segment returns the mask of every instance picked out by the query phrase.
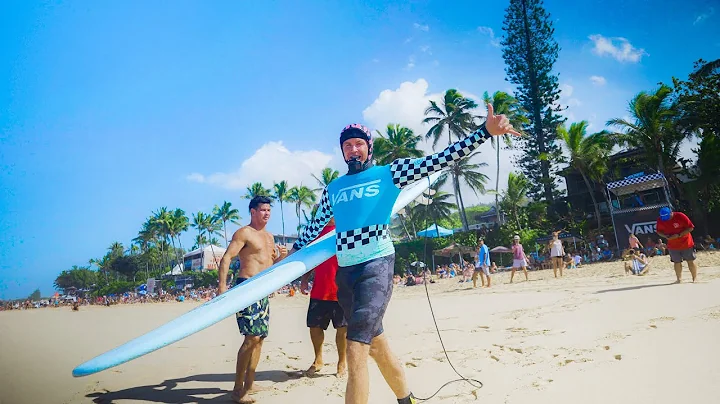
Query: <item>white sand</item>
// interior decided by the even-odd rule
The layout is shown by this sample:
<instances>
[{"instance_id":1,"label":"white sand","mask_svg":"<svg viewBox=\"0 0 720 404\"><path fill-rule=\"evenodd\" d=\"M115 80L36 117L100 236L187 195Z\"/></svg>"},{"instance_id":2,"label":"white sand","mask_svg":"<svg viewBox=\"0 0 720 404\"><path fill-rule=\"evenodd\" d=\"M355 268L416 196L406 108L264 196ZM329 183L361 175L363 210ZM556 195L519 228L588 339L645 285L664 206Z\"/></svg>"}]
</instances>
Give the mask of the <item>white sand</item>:
<instances>
[{"instance_id":1,"label":"white sand","mask_svg":"<svg viewBox=\"0 0 720 404\"><path fill-rule=\"evenodd\" d=\"M675 280L667 257L653 259L653 271L646 277L623 276L622 263L594 265L568 272L563 280L552 279L552 271L530 272L531 282L524 282L522 275L510 286L507 272L495 276L492 290L468 290L469 285L447 280L430 286L431 297L451 360L459 372L482 381L486 387L477 390L461 382L445 388L432 402L445 403L587 403L718 403L720 391L720 253L699 255L700 275L698 284L667 285ZM227 402L232 385L236 353L241 341L233 317L173 345L99 374L76 379L71 376L72 367L170 320L192 308L196 303L168 303L164 304L82 308L78 313L67 308L0 312L0 404L102 402L107 403L202 403ZM269 389L254 396L258 403L343 403L345 380L334 377L335 363L334 330L327 331L325 349L326 366L317 378L292 379L287 373L307 368L312 360L312 349L305 323L307 296L281 297L271 299L271 327L258 370L258 384ZM417 396L427 396L455 375L446 362L434 328L422 286L397 288L385 319L386 332ZM371 404L396 402L375 366L371 363ZM686 269L684 279L691 279Z\"/></svg>"}]
</instances>

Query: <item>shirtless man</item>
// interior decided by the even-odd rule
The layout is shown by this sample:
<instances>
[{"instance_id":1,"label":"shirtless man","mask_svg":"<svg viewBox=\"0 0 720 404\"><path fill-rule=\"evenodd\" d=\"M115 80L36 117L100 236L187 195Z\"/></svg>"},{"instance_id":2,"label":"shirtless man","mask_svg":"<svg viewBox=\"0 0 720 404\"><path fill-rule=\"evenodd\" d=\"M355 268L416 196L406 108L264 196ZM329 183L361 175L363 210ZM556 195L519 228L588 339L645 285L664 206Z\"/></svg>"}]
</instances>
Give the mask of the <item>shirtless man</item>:
<instances>
[{"instance_id":1,"label":"shirtless man","mask_svg":"<svg viewBox=\"0 0 720 404\"><path fill-rule=\"evenodd\" d=\"M266 269L282 259L288 254L285 246L275 247L272 235L264 229L270 219L271 207L271 199L264 196L256 196L249 202L249 210L251 217L250 224L239 229L235 232L229 245L220 263L219 274L219 294L227 291L227 277L231 260L237 255L240 260L241 264L236 281L237 285ZM236 314L237 323L240 331L245 337L237 355L236 374L235 383L231 397L236 403L251 403L255 401L248 396L251 392L256 370L260 357L263 340L268 336L269 320L269 302L267 296Z\"/></svg>"}]
</instances>

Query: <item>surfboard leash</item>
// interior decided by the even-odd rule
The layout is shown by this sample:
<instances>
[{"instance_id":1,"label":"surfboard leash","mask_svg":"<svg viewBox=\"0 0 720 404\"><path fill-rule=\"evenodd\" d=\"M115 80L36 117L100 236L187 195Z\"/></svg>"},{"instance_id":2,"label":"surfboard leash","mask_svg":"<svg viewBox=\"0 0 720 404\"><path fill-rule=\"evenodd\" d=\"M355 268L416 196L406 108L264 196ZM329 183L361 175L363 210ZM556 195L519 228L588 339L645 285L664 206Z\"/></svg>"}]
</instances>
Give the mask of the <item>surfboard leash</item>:
<instances>
[{"instance_id":1,"label":"surfboard leash","mask_svg":"<svg viewBox=\"0 0 720 404\"><path fill-rule=\"evenodd\" d=\"M459 378L451 380L442 385L437 391L430 396L425 398L415 397L418 401L427 401L435 397L442 389L451 384L458 382L465 382L477 389L484 387L484 385L481 381L463 376L455 367L450 359L440 332L429 294L428 286L427 271L423 270L423 277L425 290L428 303L437 334L443 350L443 352L449 365ZM428 238L426 233L424 244L424 253L423 262L426 266L427 256L427 248ZM431 203L427 203L425 208L426 212L426 219L429 212ZM438 228L437 221L433 215L432 218L437 230ZM428 176L429 189L430 191L432 185Z\"/></svg>"}]
</instances>

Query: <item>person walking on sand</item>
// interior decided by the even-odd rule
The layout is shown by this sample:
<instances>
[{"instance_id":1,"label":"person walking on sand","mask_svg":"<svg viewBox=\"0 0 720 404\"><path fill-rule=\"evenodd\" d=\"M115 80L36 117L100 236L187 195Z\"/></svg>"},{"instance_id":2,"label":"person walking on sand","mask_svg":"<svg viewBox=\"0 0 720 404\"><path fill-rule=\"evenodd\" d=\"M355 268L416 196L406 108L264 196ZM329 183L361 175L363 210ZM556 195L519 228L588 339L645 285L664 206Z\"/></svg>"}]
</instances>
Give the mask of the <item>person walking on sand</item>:
<instances>
[{"instance_id":1,"label":"person walking on sand","mask_svg":"<svg viewBox=\"0 0 720 404\"><path fill-rule=\"evenodd\" d=\"M520 235L515 235L513 239L512 251L513 257L513 265L511 270L511 274L510 283L514 282L513 281L514 275L517 270L521 268L523 270L526 280L528 280L527 264L529 261L520 242Z\"/></svg>"},{"instance_id":2,"label":"person walking on sand","mask_svg":"<svg viewBox=\"0 0 720 404\"><path fill-rule=\"evenodd\" d=\"M313 345L315 357L313 364L305 371L305 376L314 376L324 365L322 354L322 349L324 341L324 333L331 321L336 331L336 345L338 354L337 377L345 376L347 367L346 362L346 346L347 324L342 307L338 304L337 292L338 288L335 279L338 267L337 257L334 255L301 278L301 292L306 295L310 276L314 273L314 277L307 314L306 324L310 331L311 340ZM317 238L335 230L335 221L332 217Z\"/></svg>"},{"instance_id":3,"label":"person walking on sand","mask_svg":"<svg viewBox=\"0 0 720 404\"><path fill-rule=\"evenodd\" d=\"M676 283L681 283L682 279L682 262L687 261L688 266L693 282L696 282L697 272L697 267L695 263L696 256L694 249L694 242L691 234L694 229L694 225L690 219L682 212L674 212L668 207L662 207L659 212L659 217L656 224L657 228L657 234L667 239L667 247L670 257L671 262L673 262L677 280Z\"/></svg>"},{"instance_id":4,"label":"person walking on sand","mask_svg":"<svg viewBox=\"0 0 720 404\"><path fill-rule=\"evenodd\" d=\"M477 286L477 277L480 276L481 280L481 286L485 287L487 280L487 288L491 287L490 274L490 263L489 250L487 246L484 242L484 239L480 238L478 242L477 258L476 267L473 273L473 287L476 288Z\"/></svg>"},{"instance_id":5,"label":"person walking on sand","mask_svg":"<svg viewBox=\"0 0 720 404\"><path fill-rule=\"evenodd\" d=\"M345 398L346 404L367 404L369 395L368 355L374 359L387 383L397 398L399 404L411 404L417 402L408 385L402 364L392 352L384 332L382 321L392 295L395 252L389 228L393 205L403 188L446 168L471 153L491 137L508 133L519 136L505 115L494 115L493 106L489 104L486 122L467 137L450 145L442 151L422 158L400 158L385 166L374 166L372 134L369 129L359 124L347 125L340 134L340 144L344 159L348 167L348 173L332 182L323 190L319 209L293 247L291 253L302 248L316 238L331 217L335 217L337 226L336 247L339 267L337 272L338 298L348 321L347 340L348 379Z\"/></svg>"},{"instance_id":6,"label":"person walking on sand","mask_svg":"<svg viewBox=\"0 0 720 404\"><path fill-rule=\"evenodd\" d=\"M629 248L635 250L640 250L644 249L644 247L640 241L634 233L630 233L629 238Z\"/></svg>"},{"instance_id":7,"label":"person walking on sand","mask_svg":"<svg viewBox=\"0 0 720 404\"><path fill-rule=\"evenodd\" d=\"M283 245L275 246L273 236L265 228L270 218L271 208L271 199L264 196L256 196L249 202L250 224L239 229L234 233L230 243L220 262L218 274L219 281L218 293L222 294L227 291L227 278L230 264L235 255L240 259L241 265L236 281L237 285L256 275L282 259L287 255L287 248ZM236 375L234 387L230 398L237 403L251 403L255 400L248 396L252 393L256 369L260 359L262 345L264 340L268 335L270 310L267 296L235 314L240 333L244 336L244 340L237 354Z\"/></svg>"},{"instance_id":8,"label":"person walking on sand","mask_svg":"<svg viewBox=\"0 0 720 404\"><path fill-rule=\"evenodd\" d=\"M552 232L553 236L548 245L548 249L550 252L551 259L553 267L554 277L557 278L558 276L558 268L560 273L560 277L564 276L563 275L564 264L563 259L564 255L564 250L562 242L559 238L560 231Z\"/></svg>"}]
</instances>

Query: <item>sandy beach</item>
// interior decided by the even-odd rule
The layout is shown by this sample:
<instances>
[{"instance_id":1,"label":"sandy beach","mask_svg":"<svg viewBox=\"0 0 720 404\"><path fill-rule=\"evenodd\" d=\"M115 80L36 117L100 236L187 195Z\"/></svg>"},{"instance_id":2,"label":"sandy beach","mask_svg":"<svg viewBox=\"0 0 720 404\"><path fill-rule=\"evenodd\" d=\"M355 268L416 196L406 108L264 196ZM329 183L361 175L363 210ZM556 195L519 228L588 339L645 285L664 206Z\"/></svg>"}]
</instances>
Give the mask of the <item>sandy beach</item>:
<instances>
[{"instance_id":1,"label":"sandy beach","mask_svg":"<svg viewBox=\"0 0 720 404\"><path fill-rule=\"evenodd\" d=\"M485 384L480 390L462 382L450 385L430 402L444 403L666 403L716 403L720 394L720 279L720 253L698 255L699 282L692 285L686 269L683 284L673 285L675 278L668 257L654 258L649 276L623 276L622 263L596 264L568 271L563 279L554 280L551 270L531 272L529 283L521 275L510 285L508 272L494 275L492 289L472 289L470 284L447 279L429 286L433 306L451 361L460 372ZM115 368L83 378L71 377L73 366L113 348L180 315L199 304L191 302L82 308L74 313L69 308L0 312L0 403L213 403L228 402L234 374L236 352L242 341L233 317L175 344ZM254 395L258 403L342 403L345 381L334 376L336 360L333 329L326 332L325 355L326 365L315 378L295 378L297 371L307 368L312 360L312 348L305 322L307 296L271 298L271 327L258 370L257 384L266 389ZM456 377L445 358L432 321L423 286L397 287L385 320L385 330L406 371L414 393L421 398L430 395L444 383ZM375 366L371 365L371 403L391 403L396 401Z\"/></svg>"}]
</instances>

